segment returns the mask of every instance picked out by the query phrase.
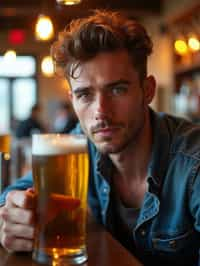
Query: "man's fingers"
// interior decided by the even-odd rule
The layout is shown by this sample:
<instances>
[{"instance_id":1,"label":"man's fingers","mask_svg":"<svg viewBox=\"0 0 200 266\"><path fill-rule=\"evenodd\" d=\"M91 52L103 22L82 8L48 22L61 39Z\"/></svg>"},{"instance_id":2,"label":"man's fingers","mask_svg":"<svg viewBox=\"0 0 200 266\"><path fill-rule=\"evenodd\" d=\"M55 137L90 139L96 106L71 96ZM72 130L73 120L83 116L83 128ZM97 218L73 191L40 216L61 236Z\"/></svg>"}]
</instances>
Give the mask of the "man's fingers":
<instances>
[{"instance_id":1,"label":"man's fingers","mask_svg":"<svg viewBox=\"0 0 200 266\"><path fill-rule=\"evenodd\" d=\"M34 238L34 227L29 225L15 224L8 222L4 223L3 223L1 231L2 233L3 234L11 236L15 236L19 238L23 238L30 239L30 240Z\"/></svg>"},{"instance_id":2,"label":"man's fingers","mask_svg":"<svg viewBox=\"0 0 200 266\"><path fill-rule=\"evenodd\" d=\"M12 191L8 193L6 199L6 203L5 205L9 207L14 205L21 208L30 209L34 208L35 204L35 196L34 192L29 189L26 191Z\"/></svg>"},{"instance_id":3,"label":"man's fingers","mask_svg":"<svg viewBox=\"0 0 200 266\"><path fill-rule=\"evenodd\" d=\"M28 210L16 207L9 207L3 206L0 211L0 215L3 220L8 222L8 221L12 223L27 224L34 224L34 213L32 210Z\"/></svg>"},{"instance_id":4,"label":"man's fingers","mask_svg":"<svg viewBox=\"0 0 200 266\"><path fill-rule=\"evenodd\" d=\"M15 238L5 234L2 235L1 243L3 247L9 251L32 251L33 246L33 242L32 240L22 239Z\"/></svg>"},{"instance_id":5,"label":"man's fingers","mask_svg":"<svg viewBox=\"0 0 200 266\"><path fill-rule=\"evenodd\" d=\"M2 221L0 228L0 241L3 247L9 251L31 251L33 246L34 231L35 217L35 193L31 188L26 191L12 191L8 193L6 198L6 202L4 206L0 208L0 221Z\"/></svg>"}]
</instances>

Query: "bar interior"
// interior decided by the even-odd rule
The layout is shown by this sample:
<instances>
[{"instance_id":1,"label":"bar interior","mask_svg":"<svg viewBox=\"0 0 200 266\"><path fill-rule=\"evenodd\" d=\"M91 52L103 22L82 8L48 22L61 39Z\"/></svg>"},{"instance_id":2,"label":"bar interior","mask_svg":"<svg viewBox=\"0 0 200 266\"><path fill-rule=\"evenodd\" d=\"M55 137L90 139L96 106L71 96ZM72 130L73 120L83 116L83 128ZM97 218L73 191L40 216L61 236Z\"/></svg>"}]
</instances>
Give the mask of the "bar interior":
<instances>
[{"instance_id":1,"label":"bar interior","mask_svg":"<svg viewBox=\"0 0 200 266\"><path fill-rule=\"evenodd\" d=\"M49 134L53 133L57 134L68 133L77 126L78 120L70 99L70 87L66 79L59 73L55 74L54 63L50 53L50 47L57 38L58 32L62 31L69 22L76 18L82 18L90 14L92 9L107 9L121 12L130 18L138 20L147 30L154 44L153 52L148 61L148 73L153 75L157 81L156 94L153 101L150 105L155 111L162 112L188 119L196 124L200 124L200 0L176 0L172 1L162 0L139 0L135 1L131 0L33 0L26 1L18 0L0 1L0 111L0 194L9 185L13 184L32 169L31 138L32 134L44 133ZM125 265L126 256L115 243L109 243L113 241L102 229L94 226L94 230L90 234L89 259L91 255L91 265ZM15 255L10 257L4 265L26 265L30 262L29 258L20 258ZM112 246L122 253L123 260L117 257L119 261L113 255L109 258L106 249L113 253ZM100 254L98 249L96 232L100 232ZM139 261L131 260L128 253L127 257L130 261L130 265L140 265ZM6 253L0 248L0 256L6 261ZM96 259L92 252L91 245L95 245Z\"/></svg>"}]
</instances>

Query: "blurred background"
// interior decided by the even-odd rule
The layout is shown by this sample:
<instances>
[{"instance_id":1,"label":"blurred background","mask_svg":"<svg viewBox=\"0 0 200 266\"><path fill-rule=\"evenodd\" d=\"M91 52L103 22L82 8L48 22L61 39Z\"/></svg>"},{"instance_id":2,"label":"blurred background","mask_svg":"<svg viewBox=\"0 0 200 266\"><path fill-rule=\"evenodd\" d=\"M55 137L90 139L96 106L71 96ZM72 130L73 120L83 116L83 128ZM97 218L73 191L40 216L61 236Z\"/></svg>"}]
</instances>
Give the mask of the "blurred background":
<instances>
[{"instance_id":1,"label":"blurred background","mask_svg":"<svg viewBox=\"0 0 200 266\"><path fill-rule=\"evenodd\" d=\"M49 56L51 43L55 40L58 32L62 30L71 19L84 16L90 13L93 8L108 8L114 10L120 10L132 18L139 20L148 30L154 42L154 52L150 59L148 67L149 73L155 75L157 82L157 94L152 105L154 109L185 117L200 124L200 2L196 0L175 0L171 1L163 0L46 0L0 0L0 132L12 134L14 141L12 147L15 151L15 158L20 146L25 148L24 141L30 140L32 132L68 132L65 123L70 121L72 127L77 123L76 118L68 98L68 83L60 77L54 75L51 57ZM22 168L13 170L13 176L21 174Z\"/></svg>"}]
</instances>

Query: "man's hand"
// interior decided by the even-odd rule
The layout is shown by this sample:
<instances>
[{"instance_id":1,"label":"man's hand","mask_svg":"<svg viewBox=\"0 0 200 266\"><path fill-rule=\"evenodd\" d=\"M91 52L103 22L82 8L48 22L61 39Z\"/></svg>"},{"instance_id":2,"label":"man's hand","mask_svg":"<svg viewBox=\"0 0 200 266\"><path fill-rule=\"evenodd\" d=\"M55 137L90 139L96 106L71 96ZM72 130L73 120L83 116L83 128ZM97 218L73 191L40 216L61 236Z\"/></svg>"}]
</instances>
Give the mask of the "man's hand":
<instances>
[{"instance_id":1,"label":"man's hand","mask_svg":"<svg viewBox=\"0 0 200 266\"><path fill-rule=\"evenodd\" d=\"M32 189L29 189L25 191L13 191L9 192L6 198L6 202L4 206L0 208L0 241L2 246L9 251L31 251L33 247L35 216L34 218L35 208L34 193Z\"/></svg>"}]
</instances>

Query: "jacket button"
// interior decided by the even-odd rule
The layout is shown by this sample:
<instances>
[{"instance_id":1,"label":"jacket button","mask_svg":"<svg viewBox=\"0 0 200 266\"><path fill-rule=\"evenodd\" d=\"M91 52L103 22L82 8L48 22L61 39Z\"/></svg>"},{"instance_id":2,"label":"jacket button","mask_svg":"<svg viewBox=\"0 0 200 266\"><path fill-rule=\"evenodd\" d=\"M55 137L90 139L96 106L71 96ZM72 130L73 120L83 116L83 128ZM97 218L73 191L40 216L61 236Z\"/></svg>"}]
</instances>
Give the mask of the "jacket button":
<instances>
[{"instance_id":1,"label":"jacket button","mask_svg":"<svg viewBox=\"0 0 200 266\"><path fill-rule=\"evenodd\" d=\"M105 210L102 210L101 214L102 212L102 215L105 215L106 211L105 213Z\"/></svg>"},{"instance_id":2,"label":"jacket button","mask_svg":"<svg viewBox=\"0 0 200 266\"><path fill-rule=\"evenodd\" d=\"M158 240L157 239L153 239L152 242L154 243L152 243L154 248L156 248Z\"/></svg>"},{"instance_id":3,"label":"jacket button","mask_svg":"<svg viewBox=\"0 0 200 266\"><path fill-rule=\"evenodd\" d=\"M175 248L176 246L176 241L175 240L171 240L169 241L169 245L171 248Z\"/></svg>"},{"instance_id":4,"label":"jacket button","mask_svg":"<svg viewBox=\"0 0 200 266\"><path fill-rule=\"evenodd\" d=\"M141 235L144 236L146 235L146 231L145 230L141 230Z\"/></svg>"},{"instance_id":5,"label":"jacket button","mask_svg":"<svg viewBox=\"0 0 200 266\"><path fill-rule=\"evenodd\" d=\"M106 194L108 194L108 188L106 187L103 188L103 193Z\"/></svg>"}]
</instances>

